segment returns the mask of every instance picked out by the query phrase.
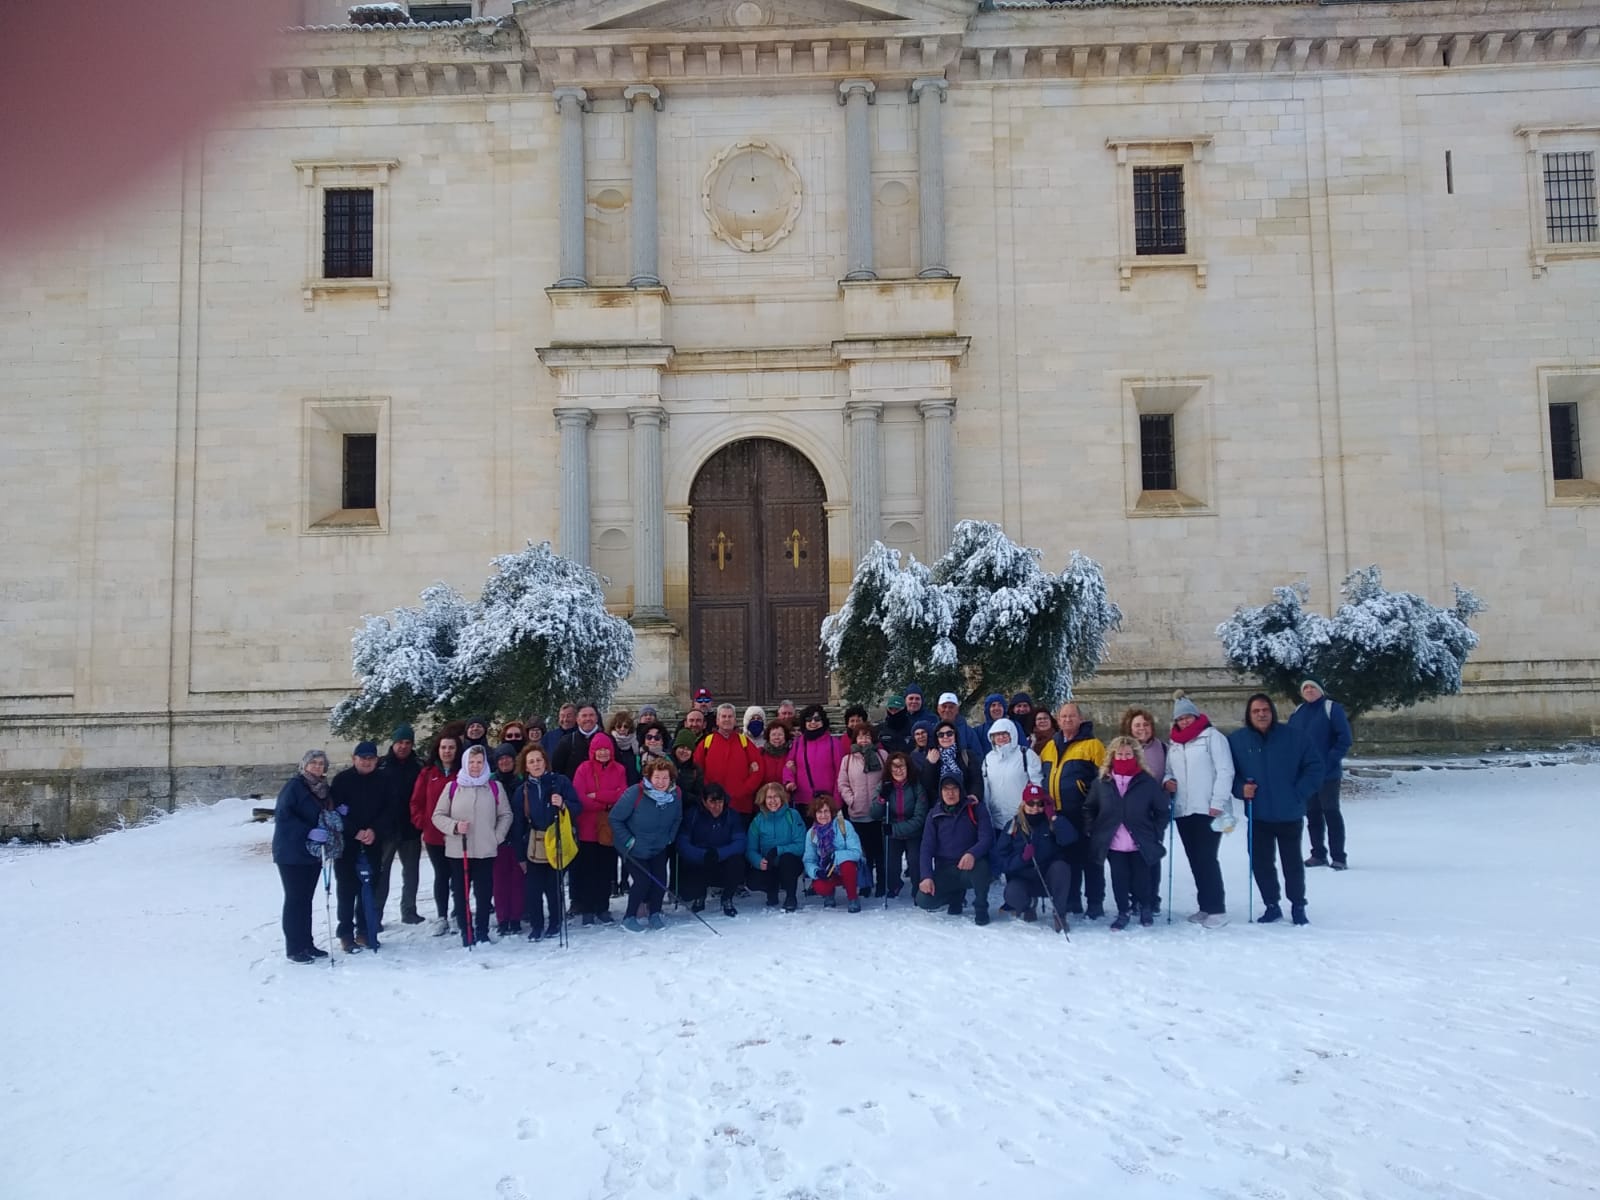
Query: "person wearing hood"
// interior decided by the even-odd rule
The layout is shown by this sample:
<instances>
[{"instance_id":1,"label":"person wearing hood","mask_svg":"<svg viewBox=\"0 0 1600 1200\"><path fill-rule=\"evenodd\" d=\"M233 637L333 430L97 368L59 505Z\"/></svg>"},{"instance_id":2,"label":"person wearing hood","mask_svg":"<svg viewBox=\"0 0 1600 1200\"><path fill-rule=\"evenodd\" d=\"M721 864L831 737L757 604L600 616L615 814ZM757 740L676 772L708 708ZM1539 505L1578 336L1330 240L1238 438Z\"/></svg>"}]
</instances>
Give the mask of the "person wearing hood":
<instances>
[{"instance_id":1,"label":"person wearing hood","mask_svg":"<svg viewBox=\"0 0 1600 1200\"><path fill-rule=\"evenodd\" d=\"M1059 933L1069 928L1066 916L1071 870L1064 851L1078 840L1076 828L1064 817L1055 813L1043 788L1031 782L1024 790L1020 808L996 838L994 858L1005 875L1004 900L1006 910L1020 915L1025 922L1037 921L1037 899L1048 894L1054 909L1054 928Z\"/></svg>"},{"instance_id":2,"label":"person wearing hood","mask_svg":"<svg viewBox=\"0 0 1600 1200\"><path fill-rule=\"evenodd\" d=\"M589 746L593 737L603 732L599 710L593 703L585 703L578 706L575 726L565 734L552 754L551 764L557 772L575 780L577 771L589 757ZM608 737L614 757L616 748Z\"/></svg>"},{"instance_id":3,"label":"person wearing hood","mask_svg":"<svg viewBox=\"0 0 1600 1200\"><path fill-rule=\"evenodd\" d=\"M1042 763L1039 757L1031 748L1020 742L1017 727L1010 718L1002 718L994 723L990 731L991 750L983 761L984 796L994 828L1002 828L1020 809L1025 788L1030 784L1041 784L1043 779Z\"/></svg>"},{"instance_id":4,"label":"person wearing hood","mask_svg":"<svg viewBox=\"0 0 1600 1200\"><path fill-rule=\"evenodd\" d=\"M321 858L311 852L312 845L319 849L330 841L329 831L321 826L322 812L331 805L327 778L328 759L324 751L316 748L305 753L295 774L284 784L275 801L272 857L280 875L283 894L281 921L287 959L304 965L328 954L314 944L312 929L312 902L322 868Z\"/></svg>"},{"instance_id":5,"label":"person wearing hood","mask_svg":"<svg viewBox=\"0 0 1600 1200\"><path fill-rule=\"evenodd\" d=\"M1255 881L1265 907L1257 922L1271 923L1282 919L1276 855L1283 858L1283 890L1290 900L1292 919L1297 926L1307 924L1304 864L1300 857L1302 829L1308 801L1317 793L1324 776L1324 755L1297 729L1279 722L1274 704L1265 693L1256 693L1247 700L1244 726L1228 736L1234 767L1233 794L1244 801L1250 820Z\"/></svg>"},{"instance_id":6,"label":"person wearing hood","mask_svg":"<svg viewBox=\"0 0 1600 1200\"><path fill-rule=\"evenodd\" d=\"M714 886L720 890L721 908L725 917L738 916L733 901L745 878L745 853L747 841L744 823L727 805L728 796L719 785L708 785L701 803L685 814L676 841L680 861L681 897L690 901L692 913L702 912L710 889Z\"/></svg>"},{"instance_id":7,"label":"person wearing hood","mask_svg":"<svg viewBox=\"0 0 1600 1200\"><path fill-rule=\"evenodd\" d=\"M580 848L570 876L573 901L583 926L614 923L608 908L618 861L609 815L629 786L625 769L614 757L614 746L608 734L596 731L587 739L588 757L577 769L572 781L574 790L582 807L577 816L577 836Z\"/></svg>"},{"instance_id":8,"label":"person wearing hood","mask_svg":"<svg viewBox=\"0 0 1600 1200\"><path fill-rule=\"evenodd\" d=\"M1301 702L1290 716L1288 724L1303 733L1324 758L1324 775L1322 784L1307 804L1307 824L1312 853L1305 861L1307 867L1330 866L1337 871L1346 870L1345 824L1339 807L1343 759L1353 745L1353 734L1344 706L1326 696L1318 680L1306 679L1300 687Z\"/></svg>"},{"instance_id":9,"label":"person wearing hood","mask_svg":"<svg viewBox=\"0 0 1600 1200\"><path fill-rule=\"evenodd\" d=\"M751 740L759 745L767 725L766 716L764 708L758 705L751 705L744 710L741 725L745 733Z\"/></svg>"},{"instance_id":10,"label":"person wearing hood","mask_svg":"<svg viewBox=\"0 0 1600 1200\"><path fill-rule=\"evenodd\" d=\"M1166 795L1145 767L1135 738L1118 736L1109 744L1107 761L1088 796L1085 807L1092 853L1097 862L1108 861L1118 913L1110 928L1115 931L1126 930L1135 911L1144 928L1154 924L1154 900L1151 865L1159 862L1164 853L1163 838L1170 809Z\"/></svg>"},{"instance_id":11,"label":"person wearing hood","mask_svg":"<svg viewBox=\"0 0 1600 1200\"><path fill-rule=\"evenodd\" d=\"M1233 757L1226 738L1182 691L1175 693L1173 720L1165 764L1164 787L1172 797L1175 824L1197 889L1197 911L1188 919L1213 929L1227 923L1224 882L1218 859L1221 835L1234 826L1232 785L1234 777Z\"/></svg>"},{"instance_id":12,"label":"person wearing hood","mask_svg":"<svg viewBox=\"0 0 1600 1200\"><path fill-rule=\"evenodd\" d=\"M468 746L461 769L440 794L431 819L445 837L445 856L452 861L451 884L461 921L463 946L488 941L494 859L511 826L510 800L495 782L486 751L479 745ZM471 908L466 898L469 879L472 891ZM471 927L467 925L466 913L471 912Z\"/></svg>"},{"instance_id":13,"label":"person wearing hood","mask_svg":"<svg viewBox=\"0 0 1600 1200\"><path fill-rule=\"evenodd\" d=\"M573 864L565 861L553 862L544 835L565 809L572 823L583 808L570 781L550 769L548 754L541 742L532 741L522 753L523 779L512 799L513 822L508 841L516 849L524 879L523 911L528 921L528 941L557 936L560 931L562 911L561 887L564 874ZM561 855L560 842L556 843L556 854Z\"/></svg>"},{"instance_id":14,"label":"person wearing hood","mask_svg":"<svg viewBox=\"0 0 1600 1200\"><path fill-rule=\"evenodd\" d=\"M758 811L746 834L746 861L753 875L752 886L766 894L768 908L777 908L780 887L784 893L783 908L786 913L797 910L797 883L804 870L803 856L806 844L806 827L804 821L788 802L788 790L778 783L767 783L758 794Z\"/></svg>"},{"instance_id":15,"label":"person wearing hood","mask_svg":"<svg viewBox=\"0 0 1600 1200\"><path fill-rule=\"evenodd\" d=\"M940 722L950 722L958 731L958 742L961 748L977 758L981 758L989 752L990 746L980 738L978 730L967 722L960 712L960 700L954 692L945 692L940 695L937 706L937 717Z\"/></svg>"},{"instance_id":16,"label":"person wearing hood","mask_svg":"<svg viewBox=\"0 0 1600 1200\"><path fill-rule=\"evenodd\" d=\"M1044 786L1055 807L1073 823L1081 838L1069 852L1069 861L1074 868L1068 912L1084 913L1083 902L1087 903L1086 915L1091 919L1103 917L1106 887L1104 866L1090 854L1084 808L1088 794L1106 760L1106 748L1095 736L1093 723L1084 718L1079 705L1069 700L1060 705L1056 714L1058 734L1040 755L1044 771Z\"/></svg>"},{"instance_id":17,"label":"person wearing hood","mask_svg":"<svg viewBox=\"0 0 1600 1200\"><path fill-rule=\"evenodd\" d=\"M482 747L487 755L489 748L488 738L489 720L487 716L475 715L467 719L461 746L463 757L467 749L474 745Z\"/></svg>"},{"instance_id":18,"label":"person wearing hood","mask_svg":"<svg viewBox=\"0 0 1600 1200\"><path fill-rule=\"evenodd\" d=\"M418 774L410 802L411 822L419 831L432 868L432 887L437 916L433 935L443 936L449 933L449 909L451 893L450 869L444 847L444 834L433 822L432 815L443 792L459 768L459 737L447 726L435 736L431 763Z\"/></svg>"},{"instance_id":19,"label":"person wearing hood","mask_svg":"<svg viewBox=\"0 0 1600 1200\"><path fill-rule=\"evenodd\" d=\"M884 773L884 751L876 743L876 732L869 723L857 729L853 745L841 764L835 794L860 843L862 854L859 885L862 896L872 898L876 886L881 886L884 849L882 816L883 806L879 790Z\"/></svg>"},{"instance_id":20,"label":"person wearing hood","mask_svg":"<svg viewBox=\"0 0 1600 1200\"><path fill-rule=\"evenodd\" d=\"M390 749L378 766L385 788L385 803L390 813L388 823L392 832L383 849L373 883L375 903L381 919L388 896L393 862L398 856L402 871L401 915L403 924L420 924L423 920L416 908L422 840L420 831L410 821L410 801L423 765L415 750L415 734L411 725L402 723L392 731Z\"/></svg>"},{"instance_id":21,"label":"person wearing hood","mask_svg":"<svg viewBox=\"0 0 1600 1200\"><path fill-rule=\"evenodd\" d=\"M816 793L829 793L836 784L845 753L844 741L831 731L829 718L822 704L810 704L799 713L800 730L792 755L792 778L786 777L784 782L793 784L790 797L803 819L809 823L811 806Z\"/></svg>"},{"instance_id":22,"label":"person wearing hood","mask_svg":"<svg viewBox=\"0 0 1600 1200\"><path fill-rule=\"evenodd\" d=\"M904 862L905 876L914 886L920 882L920 843L928 812L926 795L906 753L897 751L888 756L884 775L879 790L887 839L883 887L888 898L898 898L902 888L901 869Z\"/></svg>"},{"instance_id":23,"label":"person wearing hood","mask_svg":"<svg viewBox=\"0 0 1600 1200\"><path fill-rule=\"evenodd\" d=\"M983 719L979 726L980 737L986 746L989 733L994 721L1008 716L1007 709L1007 698L1004 693L995 692L985 696L983 711Z\"/></svg>"},{"instance_id":24,"label":"person wearing hood","mask_svg":"<svg viewBox=\"0 0 1600 1200\"><path fill-rule=\"evenodd\" d=\"M885 698L885 717L878 727L884 748L888 752L909 749L911 721L905 710L905 697L901 692Z\"/></svg>"},{"instance_id":25,"label":"person wearing hood","mask_svg":"<svg viewBox=\"0 0 1600 1200\"><path fill-rule=\"evenodd\" d=\"M939 721L931 732L931 742L927 750L919 749L912 762L925 795L929 797L930 809L938 796L942 775L954 771L962 778L962 795L975 795L983 800L985 793L983 770L984 754L975 754L961 744L959 730L951 721Z\"/></svg>"},{"instance_id":26,"label":"person wearing hood","mask_svg":"<svg viewBox=\"0 0 1600 1200\"><path fill-rule=\"evenodd\" d=\"M525 849L520 851L509 834L498 848L493 867L493 897L497 931L502 936L521 933L524 904L525 882L522 866ZM517 793L521 782L517 769L518 745L504 741L493 750L494 778L509 801Z\"/></svg>"},{"instance_id":27,"label":"person wearing hood","mask_svg":"<svg viewBox=\"0 0 1600 1200\"><path fill-rule=\"evenodd\" d=\"M754 796L762 778L762 772L759 747L751 737L739 731L736 724L736 710L731 703L723 703L716 709L716 728L701 739L696 749L694 757L708 787L712 782L721 785L727 793L734 811L747 818L754 814Z\"/></svg>"},{"instance_id":28,"label":"person wearing hood","mask_svg":"<svg viewBox=\"0 0 1600 1200\"><path fill-rule=\"evenodd\" d=\"M677 839L683 818L682 798L674 783L676 772L669 761L654 758L645 764L642 780L628 788L612 810L611 817L615 838L631 879L623 925L629 932L644 932L641 914L647 915L649 929L660 930L666 926L661 912L669 851Z\"/></svg>"},{"instance_id":29,"label":"person wearing hood","mask_svg":"<svg viewBox=\"0 0 1600 1200\"><path fill-rule=\"evenodd\" d=\"M390 838L385 781L379 776L377 746L373 741L361 741L354 749L350 766L335 775L329 787L331 801L344 820L343 852L335 865L338 895L338 924L336 935L345 954L354 953L367 946L369 918L362 901L359 862L364 853L370 868L375 874L381 845ZM370 920L375 926L381 922L381 911L371 914Z\"/></svg>"},{"instance_id":30,"label":"person wearing hood","mask_svg":"<svg viewBox=\"0 0 1600 1200\"><path fill-rule=\"evenodd\" d=\"M1021 730L1029 730L1032 726L1032 718L1035 708L1031 695L1023 691L1019 691L1012 696L1008 706L1007 714Z\"/></svg>"},{"instance_id":31,"label":"person wearing hood","mask_svg":"<svg viewBox=\"0 0 1600 1200\"><path fill-rule=\"evenodd\" d=\"M940 802L931 808L924 829L920 853L920 881L915 903L930 912L943 906L950 915L960 916L968 889L972 890L976 926L989 925L988 893L991 877L990 856L995 838L988 807L974 795L962 795L960 777L951 771L940 778Z\"/></svg>"}]
</instances>

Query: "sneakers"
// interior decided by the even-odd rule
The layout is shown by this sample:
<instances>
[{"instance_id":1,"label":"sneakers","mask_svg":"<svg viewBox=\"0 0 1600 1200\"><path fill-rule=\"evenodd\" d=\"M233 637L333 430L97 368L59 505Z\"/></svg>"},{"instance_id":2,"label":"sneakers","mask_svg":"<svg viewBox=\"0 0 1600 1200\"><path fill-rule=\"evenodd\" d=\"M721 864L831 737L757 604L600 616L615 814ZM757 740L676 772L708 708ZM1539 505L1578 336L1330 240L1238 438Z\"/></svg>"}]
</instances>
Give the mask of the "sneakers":
<instances>
[{"instance_id":1,"label":"sneakers","mask_svg":"<svg viewBox=\"0 0 1600 1200\"><path fill-rule=\"evenodd\" d=\"M1344 871L1348 869L1348 863L1344 860L1332 860L1329 864L1333 871Z\"/></svg>"},{"instance_id":2,"label":"sneakers","mask_svg":"<svg viewBox=\"0 0 1600 1200\"><path fill-rule=\"evenodd\" d=\"M721 910L724 916L730 918L738 916L737 910L731 900L726 900L722 902Z\"/></svg>"},{"instance_id":3,"label":"sneakers","mask_svg":"<svg viewBox=\"0 0 1600 1200\"><path fill-rule=\"evenodd\" d=\"M589 913L584 913L581 917L581 925L586 927L596 924L596 918L595 914Z\"/></svg>"},{"instance_id":4,"label":"sneakers","mask_svg":"<svg viewBox=\"0 0 1600 1200\"><path fill-rule=\"evenodd\" d=\"M666 923L663 916L659 913L654 913L649 916L648 921L648 925L651 930L659 931L665 929Z\"/></svg>"},{"instance_id":5,"label":"sneakers","mask_svg":"<svg viewBox=\"0 0 1600 1200\"><path fill-rule=\"evenodd\" d=\"M300 964L308 964L316 961L316 957L310 952L305 950L286 955L289 961Z\"/></svg>"},{"instance_id":6,"label":"sneakers","mask_svg":"<svg viewBox=\"0 0 1600 1200\"><path fill-rule=\"evenodd\" d=\"M862 910L861 900L858 898L850 901L847 906L847 911L851 913L860 913Z\"/></svg>"},{"instance_id":7,"label":"sneakers","mask_svg":"<svg viewBox=\"0 0 1600 1200\"><path fill-rule=\"evenodd\" d=\"M793 897L785 898L783 905L783 911L786 913L793 913L797 911L798 906L797 899Z\"/></svg>"},{"instance_id":8,"label":"sneakers","mask_svg":"<svg viewBox=\"0 0 1600 1200\"><path fill-rule=\"evenodd\" d=\"M837 898L835 893L827 893L823 899L823 904L825 908L835 908L837 903Z\"/></svg>"},{"instance_id":9,"label":"sneakers","mask_svg":"<svg viewBox=\"0 0 1600 1200\"><path fill-rule=\"evenodd\" d=\"M1281 921L1283 915L1280 907L1277 903L1273 903L1266 906L1261 916L1257 919L1257 923L1272 923Z\"/></svg>"},{"instance_id":10,"label":"sneakers","mask_svg":"<svg viewBox=\"0 0 1600 1200\"><path fill-rule=\"evenodd\" d=\"M433 936L438 937L447 936L450 932L449 920L445 918L440 918L434 922L433 932Z\"/></svg>"},{"instance_id":11,"label":"sneakers","mask_svg":"<svg viewBox=\"0 0 1600 1200\"><path fill-rule=\"evenodd\" d=\"M1154 923L1154 914L1152 910L1146 909L1141 911L1139 921L1141 927L1151 927Z\"/></svg>"},{"instance_id":12,"label":"sneakers","mask_svg":"<svg viewBox=\"0 0 1600 1200\"><path fill-rule=\"evenodd\" d=\"M976 926L982 927L990 924L990 914L987 908L982 908L975 911L974 922Z\"/></svg>"},{"instance_id":13,"label":"sneakers","mask_svg":"<svg viewBox=\"0 0 1600 1200\"><path fill-rule=\"evenodd\" d=\"M1037 921L1037 913L1035 909L1030 908L1022 911L1021 918L1025 923L1033 923Z\"/></svg>"},{"instance_id":14,"label":"sneakers","mask_svg":"<svg viewBox=\"0 0 1600 1200\"><path fill-rule=\"evenodd\" d=\"M1127 912L1119 912L1116 918L1111 923L1109 928L1113 931L1122 931L1127 929L1131 919L1131 914Z\"/></svg>"},{"instance_id":15,"label":"sneakers","mask_svg":"<svg viewBox=\"0 0 1600 1200\"><path fill-rule=\"evenodd\" d=\"M639 921L637 917L630 915L623 920L622 925L623 929L633 933L641 933L645 931L645 926Z\"/></svg>"},{"instance_id":16,"label":"sneakers","mask_svg":"<svg viewBox=\"0 0 1600 1200\"><path fill-rule=\"evenodd\" d=\"M1207 920L1208 914L1202 911L1197 911L1189 916L1187 919L1190 923L1202 924Z\"/></svg>"},{"instance_id":17,"label":"sneakers","mask_svg":"<svg viewBox=\"0 0 1600 1200\"><path fill-rule=\"evenodd\" d=\"M318 959L328 957L328 952L314 945L311 945L305 949L313 958Z\"/></svg>"},{"instance_id":18,"label":"sneakers","mask_svg":"<svg viewBox=\"0 0 1600 1200\"><path fill-rule=\"evenodd\" d=\"M1304 860L1305 867L1324 867L1330 865L1325 855L1314 853Z\"/></svg>"},{"instance_id":19,"label":"sneakers","mask_svg":"<svg viewBox=\"0 0 1600 1200\"><path fill-rule=\"evenodd\" d=\"M549 921L543 932L543 937L548 938L558 937L561 931L560 920L557 918Z\"/></svg>"},{"instance_id":20,"label":"sneakers","mask_svg":"<svg viewBox=\"0 0 1600 1200\"><path fill-rule=\"evenodd\" d=\"M1225 914L1207 914L1202 923L1204 928L1211 929L1219 928L1225 925L1229 922L1229 917Z\"/></svg>"},{"instance_id":21,"label":"sneakers","mask_svg":"<svg viewBox=\"0 0 1600 1200\"><path fill-rule=\"evenodd\" d=\"M1305 909L1305 904L1296 904L1291 906L1291 916L1293 924L1297 926L1301 926L1309 924Z\"/></svg>"},{"instance_id":22,"label":"sneakers","mask_svg":"<svg viewBox=\"0 0 1600 1200\"><path fill-rule=\"evenodd\" d=\"M402 924L411 925L424 923L425 919L418 914L414 912L402 916Z\"/></svg>"},{"instance_id":23,"label":"sneakers","mask_svg":"<svg viewBox=\"0 0 1600 1200\"><path fill-rule=\"evenodd\" d=\"M347 955L352 954L359 953L363 947L350 937L342 937L338 939L342 951Z\"/></svg>"},{"instance_id":24,"label":"sneakers","mask_svg":"<svg viewBox=\"0 0 1600 1200\"><path fill-rule=\"evenodd\" d=\"M544 931L541 925L534 923L526 935L529 942L537 942L541 941L544 935Z\"/></svg>"}]
</instances>

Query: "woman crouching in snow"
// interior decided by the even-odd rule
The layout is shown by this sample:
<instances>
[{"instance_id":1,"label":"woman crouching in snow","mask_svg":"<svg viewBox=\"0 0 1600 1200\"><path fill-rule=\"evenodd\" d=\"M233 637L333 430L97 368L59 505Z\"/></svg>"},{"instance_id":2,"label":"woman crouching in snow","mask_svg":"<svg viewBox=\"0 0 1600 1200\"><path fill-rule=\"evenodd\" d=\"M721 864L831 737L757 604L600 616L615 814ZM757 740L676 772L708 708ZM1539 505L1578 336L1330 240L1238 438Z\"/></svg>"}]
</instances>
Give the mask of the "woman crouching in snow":
<instances>
[{"instance_id":1,"label":"woman crouching in snow","mask_svg":"<svg viewBox=\"0 0 1600 1200\"><path fill-rule=\"evenodd\" d=\"M835 800L829 793L819 792L812 798L811 813L814 822L806 837L803 864L812 891L823 896L825 908L836 905L835 889L842 884L848 900L848 911L854 913L862 911L858 895L858 876L861 860L861 843L850 822L838 814Z\"/></svg>"},{"instance_id":2,"label":"woman crouching in snow","mask_svg":"<svg viewBox=\"0 0 1600 1200\"><path fill-rule=\"evenodd\" d=\"M493 865L501 842L505 840L512 821L511 805L490 772L487 753L481 745L469 746L461 771L441 792L433 814L433 823L445 836L445 857L462 865L451 870L451 885L461 917L462 939L465 946L488 941L489 917L493 880ZM468 875L472 887L471 928L466 924Z\"/></svg>"}]
</instances>

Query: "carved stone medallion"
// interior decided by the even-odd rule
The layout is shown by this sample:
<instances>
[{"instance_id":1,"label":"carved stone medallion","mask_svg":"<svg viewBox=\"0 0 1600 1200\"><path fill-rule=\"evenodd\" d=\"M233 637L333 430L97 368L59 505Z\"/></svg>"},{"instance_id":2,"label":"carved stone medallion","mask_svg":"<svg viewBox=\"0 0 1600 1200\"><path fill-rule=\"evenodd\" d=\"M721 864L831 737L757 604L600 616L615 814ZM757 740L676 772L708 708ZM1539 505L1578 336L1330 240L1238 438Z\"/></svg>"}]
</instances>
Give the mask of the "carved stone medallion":
<instances>
[{"instance_id":1,"label":"carved stone medallion","mask_svg":"<svg viewBox=\"0 0 1600 1200\"><path fill-rule=\"evenodd\" d=\"M800 176L787 152L763 139L738 140L713 157L702 180L702 207L714 235L741 252L755 253L773 248L794 229L802 207L803 190Z\"/></svg>"}]
</instances>

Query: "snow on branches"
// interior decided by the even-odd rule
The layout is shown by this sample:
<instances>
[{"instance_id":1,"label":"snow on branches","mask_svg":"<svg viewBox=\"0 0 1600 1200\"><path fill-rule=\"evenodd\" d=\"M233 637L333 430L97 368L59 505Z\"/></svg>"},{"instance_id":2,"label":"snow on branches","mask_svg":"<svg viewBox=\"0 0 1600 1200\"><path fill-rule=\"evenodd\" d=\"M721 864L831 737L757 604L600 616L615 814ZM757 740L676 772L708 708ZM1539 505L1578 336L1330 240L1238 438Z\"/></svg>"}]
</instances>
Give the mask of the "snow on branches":
<instances>
[{"instance_id":1,"label":"snow on branches","mask_svg":"<svg viewBox=\"0 0 1600 1200\"><path fill-rule=\"evenodd\" d=\"M1354 716L1375 709L1398 709L1461 690L1461 669L1479 639L1466 623L1485 607L1473 593L1456 585L1454 608L1437 608L1413 593L1385 591L1380 568L1372 565L1347 576L1340 590L1346 600L1331 619L1304 609L1309 590L1304 583L1274 589L1272 603L1254 608L1241 607L1215 630L1233 672L1258 679L1267 690L1282 695L1295 696L1303 679L1314 678Z\"/></svg>"},{"instance_id":2,"label":"snow on branches","mask_svg":"<svg viewBox=\"0 0 1600 1200\"><path fill-rule=\"evenodd\" d=\"M633 631L626 621L607 614L599 579L592 570L556 555L547 541L492 560L496 572L485 582L480 600L471 604L441 582L423 591L421 607L396 609L386 616L368 616L352 641L352 667L363 686L335 706L329 724L339 736L384 736L396 723L430 715L445 719L468 712L550 712L570 698L581 697L603 705L633 667Z\"/></svg>"},{"instance_id":3,"label":"snow on branches","mask_svg":"<svg viewBox=\"0 0 1600 1200\"><path fill-rule=\"evenodd\" d=\"M1031 687L1045 699L1068 699L1076 679L1092 675L1106 654L1106 634L1118 627L1122 613L1109 599L1100 567L1076 551L1059 575L1042 569L1040 551L1013 543L996 524L965 520L955 527L950 549L931 569L913 558L902 569L899 553L876 542L859 565L842 609L822 623L822 646L829 667L839 673L842 693L850 702L871 703L917 679L930 691L955 690L966 702L985 691Z\"/></svg>"}]
</instances>

